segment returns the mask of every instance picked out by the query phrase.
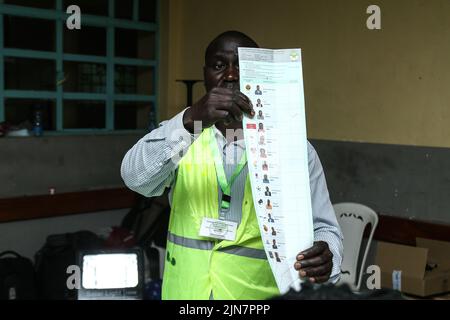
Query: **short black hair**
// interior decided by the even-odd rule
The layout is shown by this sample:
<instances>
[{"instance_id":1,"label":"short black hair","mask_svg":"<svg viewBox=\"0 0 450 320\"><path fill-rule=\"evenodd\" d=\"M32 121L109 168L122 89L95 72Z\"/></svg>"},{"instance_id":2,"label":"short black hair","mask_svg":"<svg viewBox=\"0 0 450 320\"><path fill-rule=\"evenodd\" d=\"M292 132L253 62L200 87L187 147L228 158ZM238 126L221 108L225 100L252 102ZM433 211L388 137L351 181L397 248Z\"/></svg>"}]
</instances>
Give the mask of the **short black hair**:
<instances>
[{"instance_id":1,"label":"short black hair","mask_svg":"<svg viewBox=\"0 0 450 320\"><path fill-rule=\"evenodd\" d=\"M245 34L239 31L234 30L231 30L223 32L217 36L210 42L205 51L205 62L207 58L207 57L211 52L215 45L220 41L227 38L232 39L239 39L245 41L243 42L248 42L248 46L251 47L259 47L258 45L252 38Z\"/></svg>"}]
</instances>

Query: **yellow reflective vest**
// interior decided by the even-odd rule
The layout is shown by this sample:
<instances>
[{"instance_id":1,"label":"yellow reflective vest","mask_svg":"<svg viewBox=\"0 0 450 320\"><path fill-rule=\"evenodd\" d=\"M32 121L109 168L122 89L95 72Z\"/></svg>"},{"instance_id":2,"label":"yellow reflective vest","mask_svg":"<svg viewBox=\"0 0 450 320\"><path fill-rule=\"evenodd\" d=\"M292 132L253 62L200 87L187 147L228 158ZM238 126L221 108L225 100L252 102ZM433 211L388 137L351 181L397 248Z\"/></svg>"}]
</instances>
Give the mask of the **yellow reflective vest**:
<instances>
[{"instance_id":1,"label":"yellow reflective vest","mask_svg":"<svg viewBox=\"0 0 450 320\"><path fill-rule=\"evenodd\" d=\"M163 281L162 299L209 299L212 292L213 299L266 299L279 294L277 286L264 250L252 197L250 182L247 176L242 207L242 219L238 228L235 241L219 240L198 236L203 217L218 218L219 209L218 198L218 185L213 155L210 149L210 139L215 137L208 132L213 128L207 128L203 132L189 148L187 154L180 160L173 193Z\"/></svg>"}]
</instances>

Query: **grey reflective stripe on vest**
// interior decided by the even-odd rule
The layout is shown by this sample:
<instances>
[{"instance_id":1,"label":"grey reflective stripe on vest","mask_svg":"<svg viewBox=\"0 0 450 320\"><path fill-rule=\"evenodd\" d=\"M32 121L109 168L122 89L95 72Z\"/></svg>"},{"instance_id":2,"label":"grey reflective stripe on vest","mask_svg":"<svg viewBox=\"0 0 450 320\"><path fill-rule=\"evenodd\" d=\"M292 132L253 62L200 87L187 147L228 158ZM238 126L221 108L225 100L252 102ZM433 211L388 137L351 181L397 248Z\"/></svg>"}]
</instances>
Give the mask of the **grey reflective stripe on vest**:
<instances>
[{"instance_id":1,"label":"grey reflective stripe on vest","mask_svg":"<svg viewBox=\"0 0 450 320\"><path fill-rule=\"evenodd\" d=\"M247 257L258 259L267 259L266 254L264 250L257 249L244 247L234 246L230 246L232 247L227 247L219 249L220 252L242 256Z\"/></svg>"},{"instance_id":2,"label":"grey reflective stripe on vest","mask_svg":"<svg viewBox=\"0 0 450 320\"><path fill-rule=\"evenodd\" d=\"M211 241L202 240L194 239L178 236L169 232L168 235L168 240L173 243L182 246L190 248L198 249L203 250L210 250L214 247L214 243Z\"/></svg>"},{"instance_id":3,"label":"grey reflective stripe on vest","mask_svg":"<svg viewBox=\"0 0 450 320\"><path fill-rule=\"evenodd\" d=\"M168 240L173 243L181 246L195 249L206 250L212 250L214 246L214 242L205 240L192 239L184 237L179 236L169 232L168 235ZM220 248L219 251L225 253L230 254L252 258L259 259L267 259L266 254L264 250L237 246L232 246L230 247Z\"/></svg>"}]
</instances>

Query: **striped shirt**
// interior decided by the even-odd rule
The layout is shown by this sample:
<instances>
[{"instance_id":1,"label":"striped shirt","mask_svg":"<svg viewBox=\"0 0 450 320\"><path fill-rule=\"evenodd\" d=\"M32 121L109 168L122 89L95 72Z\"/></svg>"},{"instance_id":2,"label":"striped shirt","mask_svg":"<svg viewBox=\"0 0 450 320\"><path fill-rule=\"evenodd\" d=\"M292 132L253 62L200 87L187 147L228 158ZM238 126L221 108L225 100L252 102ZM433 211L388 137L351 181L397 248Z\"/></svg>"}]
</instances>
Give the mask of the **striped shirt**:
<instances>
[{"instance_id":1,"label":"striped shirt","mask_svg":"<svg viewBox=\"0 0 450 320\"><path fill-rule=\"evenodd\" d=\"M163 195L165 188L170 188L169 201L172 202L172 192L176 177L178 164L182 154L186 153L190 145L199 135L190 133L184 128L183 121L184 110L171 119L161 123L159 127L143 137L126 153L121 166L121 175L127 187L136 192L148 197ZM318 156L313 146L308 141L308 156L310 183L315 241L326 241L333 255L333 267L329 282L335 283L339 279L343 250L343 238L330 200L323 169ZM226 159L224 169L228 182L245 149L244 140L239 140L229 143L219 130L213 127L218 145L222 155L222 159ZM225 212L227 220L234 221L240 224L242 213L242 204L248 168L245 166L234 182L231 188L231 198L230 209ZM219 203L223 193L219 187L218 197Z\"/></svg>"}]
</instances>

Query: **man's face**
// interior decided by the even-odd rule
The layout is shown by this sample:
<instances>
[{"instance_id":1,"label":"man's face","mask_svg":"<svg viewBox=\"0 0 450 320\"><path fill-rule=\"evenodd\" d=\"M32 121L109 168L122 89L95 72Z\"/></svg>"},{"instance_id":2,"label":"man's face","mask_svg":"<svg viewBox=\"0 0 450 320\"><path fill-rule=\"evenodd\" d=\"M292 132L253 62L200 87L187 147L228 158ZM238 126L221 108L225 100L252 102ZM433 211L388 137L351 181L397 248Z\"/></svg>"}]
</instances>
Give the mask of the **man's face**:
<instances>
[{"instance_id":1,"label":"man's face","mask_svg":"<svg viewBox=\"0 0 450 320\"><path fill-rule=\"evenodd\" d=\"M219 86L233 90L239 90L239 70L238 51L238 47L251 47L255 46L243 39L231 38L222 38L213 47L209 54L206 56L204 70L204 81L206 89L208 92L214 88Z\"/></svg>"}]
</instances>

